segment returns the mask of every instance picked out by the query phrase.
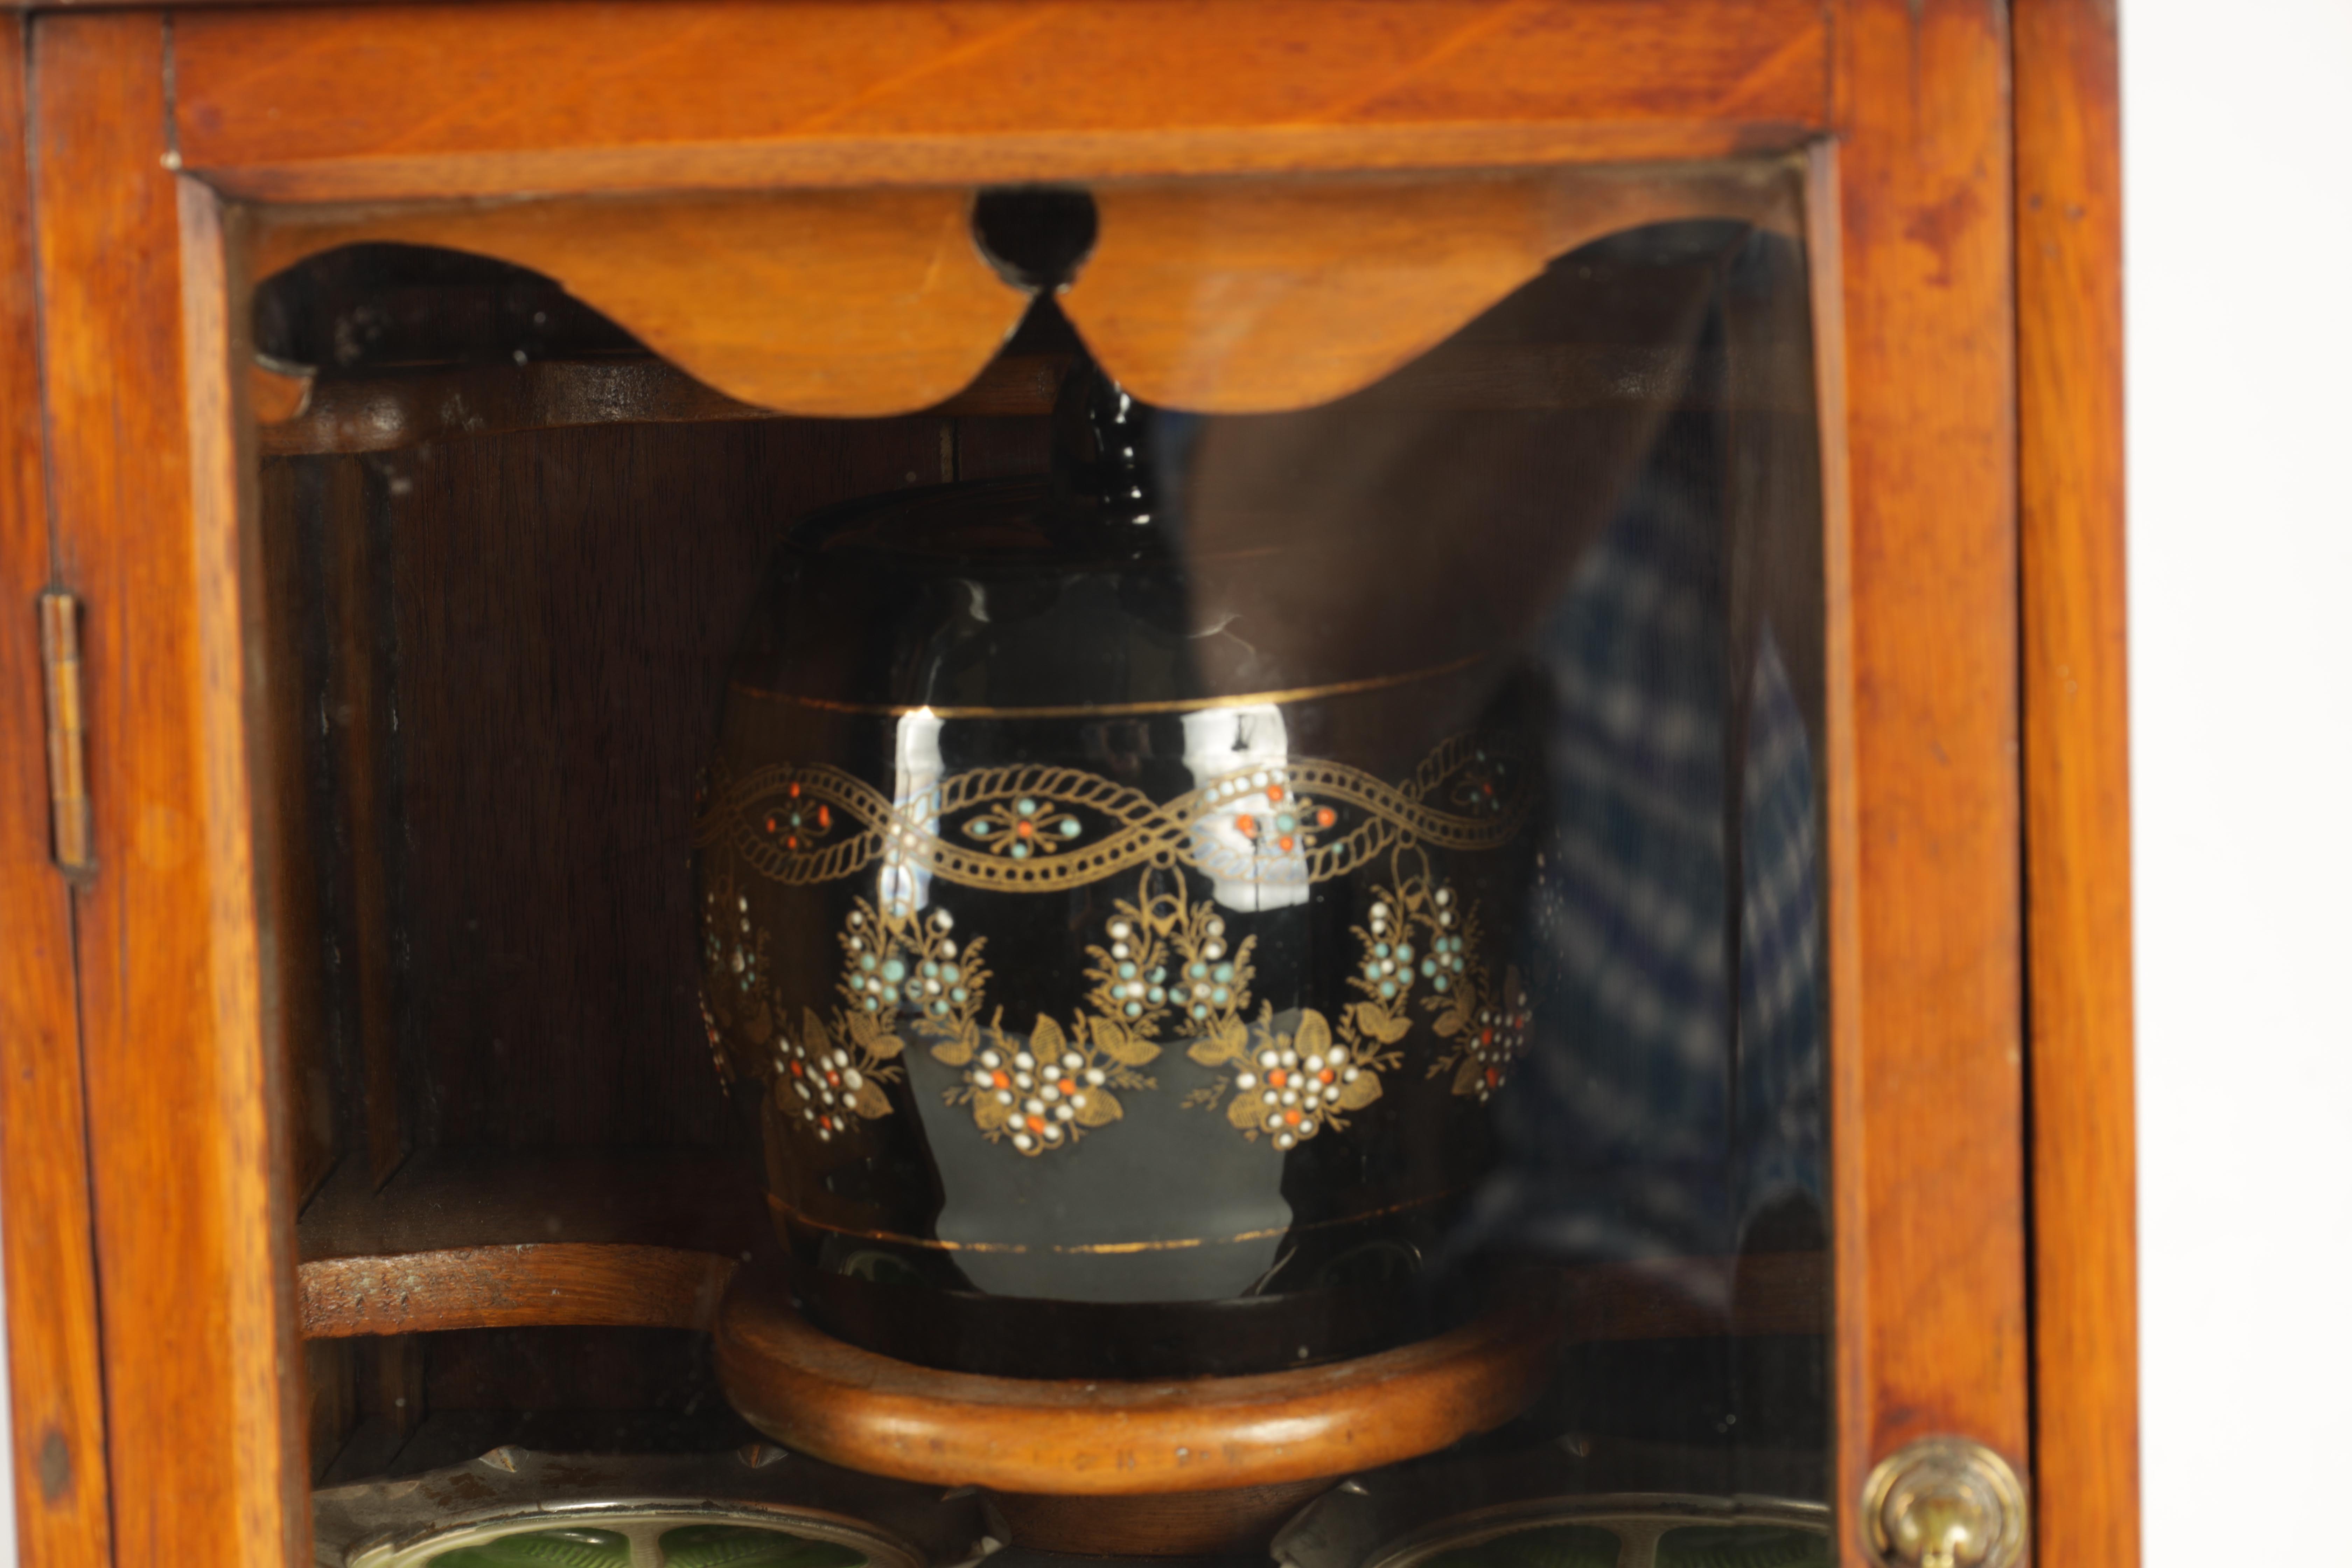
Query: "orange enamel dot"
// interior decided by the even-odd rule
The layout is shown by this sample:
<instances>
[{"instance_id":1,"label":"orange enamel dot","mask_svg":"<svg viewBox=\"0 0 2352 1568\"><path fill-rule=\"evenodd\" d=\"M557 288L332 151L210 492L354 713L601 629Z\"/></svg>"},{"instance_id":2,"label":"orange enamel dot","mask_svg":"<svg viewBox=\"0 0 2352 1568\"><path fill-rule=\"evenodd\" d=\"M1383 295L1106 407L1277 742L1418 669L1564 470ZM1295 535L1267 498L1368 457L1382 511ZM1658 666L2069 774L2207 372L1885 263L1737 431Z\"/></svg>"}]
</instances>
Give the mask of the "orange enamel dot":
<instances>
[{"instance_id":1,"label":"orange enamel dot","mask_svg":"<svg viewBox=\"0 0 2352 1568\"><path fill-rule=\"evenodd\" d=\"M1247 837L1255 837L1257 832L1257 823L1254 816L1244 814L1237 816L1235 820L1235 826L1239 832Z\"/></svg>"},{"instance_id":2,"label":"orange enamel dot","mask_svg":"<svg viewBox=\"0 0 2352 1568\"><path fill-rule=\"evenodd\" d=\"M1010 1079L1008 1075L1001 1069L992 1074L992 1080L995 1087L999 1089L1004 1089L1010 1087Z\"/></svg>"},{"instance_id":3,"label":"orange enamel dot","mask_svg":"<svg viewBox=\"0 0 2352 1568\"><path fill-rule=\"evenodd\" d=\"M1319 1081L1328 1085L1335 1080L1336 1075L1331 1069L1326 1068L1318 1074Z\"/></svg>"},{"instance_id":4,"label":"orange enamel dot","mask_svg":"<svg viewBox=\"0 0 2352 1568\"><path fill-rule=\"evenodd\" d=\"M820 805L817 813L818 825L824 828L829 828L830 825L829 806Z\"/></svg>"},{"instance_id":5,"label":"orange enamel dot","mask_svg":"<svg viewBox=\"0 0 2352 1568\"><path fill-rule=\"evenodd\" d=\"M797 1078L803 1076L803 1067L800 1061L795 1060L789 1063L792 1075Z\"/></svg>"},{"instance_id":6,"label":"orange enamel dot","mask_svg":"<svg viewBox=\"0 0 2352 1568\"><path fill-rule=\"evenodd\" d=\"M1277 843L1278 848L1284 851L1291 851L1295 847L1295 840L1292 837L1285 835L1278 838Z\"/></svg>"},{"instance_id":7,"label":"orange enamel dot","mask_svg":"<svg viewBox=\"0 0 2352 1568\"><path fill-rule=\"evenodd\" d=\"M1490 1088L1497 1087L1499 1082L1499 1071L1493 1068L1487 1068L1485 1073L1486 1081Z\"/></svg>"},{"instance_id":8,"label":"orange enamel dot","mask_svg":"<svg viewBox=\"0 0 2352 1568\"><path fill-rule=\"evenodd\" d=\"M1024 837L1031 837L1034 832L1034 826L1031 822L1024 820L1016 824L1015 828L1016 836Z\"/></svg>"},{"instance_id":9,"label":"orange enamel dot","mask_svg":"<svg viewBox=\"0 0 2352 1568\"><path fill-rule=\"evenodd\" d=\"M1026 1124L1033 1131L1042 1132L1045 1129L1045 1124L1042 1117L1033 1116L1027 1119Z\"/></svg>"},{"instance_id":10,"label":"orange enamel dot","mask_svg":"<svg viewBox=\"0 0 2352 1568\"><path fill-rule=\"evenodd\" d=\"M828 1085L837 1087L841 1081L838 1073L828 1071L825 1076Z\"/></svg>"},{"instance_id":11,"label":"orange enamel dot","mask_svg":"<svg viewBox=\"0 0 2352 1568\"><path fill-rule=\"evenodd\" d=\"M1481 1031L1480 1041L1481 1046L1492 1046L1495 1032L1489 1027Z\"/></svg>"},{"instance_id":12,"label":"orange enamel dot","mask_svg":"<svg viewBox=\"0 0 2352 1568\"><path fill-rule=\"evenodd\" d=\"M1076 1093L1076 1086L1074 1080L1065 1079L1060 1081L1056 1087L1066 1097Z\"/></svg>"},{"instance_id":13,"label":"orange enamel dot","mask_svg":"<svg viewBox=\"0 0 2352 1568\"><path fill-rule=\"evenodd\" d=\"M1297 1126L1302 1120L1302 1113L1296 1108L1284 1112L1284 1120L1288 1125Z\"/></svg>"},{"instance_id":14,"label":"orange enamel dot","mask_svg":"<svg viewBox=\"0 0 2352 1568\"><path fill-rule=\"evenodd\" d=\"M1270 802L1278 803L1285 797L1284 785L1277 784L1269 785L1265 793Z\"/></svg>"},{"instance_id":15,"label":"orange enamel dot","mask_svg":"<svg viewBox=\"0 0 2352 1568\"><path fill-rule=\"evenodd\" d=\"M1336 813L1333 809L1326 807L1318 811L1316 818L1318 825L1324 827L1330 827L1336 822Z\"/></svg>"},{"instance_id":16,"label":"orange enamel dot","mask_svg":"<svg viewBox=\"0 0 2352 1568\"><path fill-rule=\"evenodd\" d=\"M791 797L798 797L801 793L801 785L797 783L793 783L789 786L788 793Z\"/></svg>"},{"instance_id":17,"label":"orange enamel dot","mask_svg":"<svg viewBox=\"0 0 2352 1568\"><path fill-rule=\"evenodd\" d=\"M1286 1072L1278 1069L1271 1071L1267 1074L1267 1081L1270 1086L1278 1089L1284 1087L1287 1080L1287 1076Z\"/></svg>"}]
</instances>

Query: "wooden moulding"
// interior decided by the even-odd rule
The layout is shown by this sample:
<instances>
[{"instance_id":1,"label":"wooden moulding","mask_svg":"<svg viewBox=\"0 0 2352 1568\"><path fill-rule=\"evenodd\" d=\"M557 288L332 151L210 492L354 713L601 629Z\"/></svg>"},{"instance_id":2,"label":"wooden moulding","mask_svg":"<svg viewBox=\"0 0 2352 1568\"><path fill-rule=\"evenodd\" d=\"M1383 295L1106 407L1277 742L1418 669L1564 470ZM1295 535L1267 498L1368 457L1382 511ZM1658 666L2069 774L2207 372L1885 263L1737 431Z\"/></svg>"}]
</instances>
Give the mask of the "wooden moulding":
<instances>
[{"instance_id":1,"label":"wooden moulding","mask_svg":"<svg viewBox=\"0 0 2352 1568\"><path fill-rule=\"evenodd\" d=\"M600 422L637 405L653 420L755 416L757 411L839 417L914 412L1030 412L1034 366L992 363L1028 299L994 277L970 237L967 190L881 191L548 200L504 205L266 213L253 263L261 276L346 243L397 241L491 255L551 277L704 385L617 363L473 379L455 404L435 379L375 382L365 392L319 383L305 398L271 384L272 396L299 412L264 450L376 449L403 443L395 430L438 422L469 429ZM1766 159L1709 167L1117 185L1098 188L1099 242L1060 302L1097 360L1145 402L1211 413L1273 412L1313 406L1360 390L1422 356L1568 251L1609 234L1666 221L1713 217L1794 230L1801 224L1796 167ZM1472 406L1543 406L1592 394L1591 366L1498 363L1438 369L1423 396L1444 385Z\"/></svg>"},{"instance_id":2,"label":"wooden moulding","mask_svg":"<svg viewBox=\"0 0 2352 1568\"><path fill-rule=\"evenodd\" d=\"M1417 1457L1504 1423L1540 1393L1557 1340L1542 1307L1520 1300L1439 1338L1355 1361L1262 1376L1125 1384L1019 1380L935 1372L855 1348L819 1332L790 1310L773 1279L746 1274L728 1292L716 1331L720 1375L731 1404L757 1426L788 1446L852 1468L928 1483L1064 1497L1111 1497L1238 1490L1335 1476Z\"/></svg>"},{"instance_id":3,"label":"wooden moulding","mask_svg":"<svg viewBox=\"0 0 2352 1568\"><path fill-rule=\"evenodd\" d=\"M1476 176L1229 182L1100 188L1100 239L1061 305L1097 358L1143 402L1213 413L1264 413L1309 407L1361 389L1432 349L1475 315L1538 276L1552 259L1612 233L1673 220L1723 217L1795 230L1801 204L1795 168L1776 159L1697 169L1573 170Z\"/></svg>"},{"instance_id":4,"label":"wooden moulding","mask_svg":"<svg viewBox=\"0 0 2352 1568\"><path fill-rule=\"evenodd\" d=\"M937 189L676 195L646 199L529 201L500 205L272 214L255 242L254 274L260 279L321 250L364 241L437 246L492 256L545 273L700 381L744 402L791 413L846 416L896 414L934 405L971 384L1017 323L1028 296L1001 281L980 254L969 230L969 192Z\"/></svg>"},{"instance_id":5,"label":"wooden moulding","mask_svg":"<svg viewBox=\"0 0 2352 1568\"><path fill-rule=\"evenodd\" d=\"M709 1329L737 1260L715 1254L638 1244L553 1243L448 1248L414 1254L320 1260L300 1265L299 1282L304 1334L312 1339L467 1329L572 1325Z\"/></svg>"},{"instance_id":6,"label":"wooden moulding","mask_svg":"<svg viewBox=\"0 0 2352 1568\"><path fill-rule=\"evenodd\" d=\"M348 1158L302 1214L298 1229L302 1332L311 1338L411 1333L465 1328L579 1325L710 1328L728 1276L762 1245L759 1196L733 1161L691 1154L630 1157L428 1151L414 1155L389 1184L378 1191L363 1159Z\"/></svg>"},{"instance_id":7,"label":"wooden moulding","mask_svg":"<svg viewBox=\"0 0 2352 1568\"><path fill-rule=\"evenodd\" d=\"M236 197L278 202L377 201L674 188L963 184L1345 169L1496 167L1567 161L1678 160L1794 146L1829 123L1830 10L1804 0L1388 0L1370 5L1298 0L1087 0L1059 5L986 0L828 0L787 5L682 0L675 4L562 8L500 3L194 11L174 16L173 142L186 167Z\"/></svg>"},{"instance_id":8,"label":"wooden moulding","mask_svg":"<svg viewBox=\"0 0 2352 1568\"><path fill-rule=\"evenodd\" d=\"M58 582L46 475L31 196L24 152L28 23L0 17L0 126L10 139L0 163L0 403L15 412L0 427L0 754L11 759L0 794L0 1244L5 1244L8 1397L16 1511L8 1544L29 1568L112 1561L99 1295L91 1238L90 1156L76 991L72 889L50 858L50 806L41 766L47 721L34 605L40 590Z\"/></svg>"},{"instance_id":9,"label":"wooden moulding","mask_svg":"<svg viewBox=\"0 0 2352 1568\"><path fill-rule=\"evenodd\" d=\"M2044 1562L2131 1568L2140 1560L2130 860L2125 570L2120 176L2116 9L2102 0L2022 0L2012 8L2017 171L2021 541L2033 1206L2036 1546Z\"/></svg>"},{"instance_id":10,"label":"wooden moulding","mask_svg":"<svg viewBox=\"0 0 2352 1568\"><path fill-rule=\"evenodd\" d=\"M1839 11L1843 137L1818 152L1812 273L1822 403L1829 651L1827 821L1836 1375L1834 1500L1850 1511L1874 1465L1915 1439L1948 1433L1986 1444L2025 1474L2032 1456L2023 1098L2014 281L2010 176L2008 7L1995 0L1854 0ZM1873 1560L1860 1530L1845 1530L1839 1561L1856 1568Z\"/></svg>"}]
</instances>

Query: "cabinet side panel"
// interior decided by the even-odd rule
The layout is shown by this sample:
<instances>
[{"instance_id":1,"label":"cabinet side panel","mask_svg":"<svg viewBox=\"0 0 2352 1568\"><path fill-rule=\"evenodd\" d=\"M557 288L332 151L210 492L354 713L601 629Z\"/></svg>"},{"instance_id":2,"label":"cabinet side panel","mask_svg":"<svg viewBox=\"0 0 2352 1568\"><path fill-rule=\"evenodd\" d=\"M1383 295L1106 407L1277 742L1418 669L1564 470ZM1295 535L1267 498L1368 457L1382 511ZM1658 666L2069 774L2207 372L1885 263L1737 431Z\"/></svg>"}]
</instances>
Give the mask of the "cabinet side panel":
<instances>
[{"instance_id":1,"label":"cabinet side panel","mask_svg":"<svg viewBox=\"0 0 2352 1568\"><path fill-rule=\"evenodd\" d=\"M1841 10L1843 137L1837 159L1844 464L1850 487L1843 539L1833 536L1832 616L1844 619L1832 675L1833 824L1844 823L1832 938L1838 977L1832 1054L1840 1347L1838 1500L1851 1510L1874 1463L1913 1440L1941 1432L1981 1441L2025 1472L2030 1436L2021 1035L2014 342L2005 7L1992 0L1858 0ZM1858 1521L1848 1516L1843 1551L1863 1562Z\"/></svg>"},{"instance_id":2,"label":"cabinet side panel","mask_svg":"<svg viewBox=\"0 0 2352 1568\"><path fill-rule=\"evenodd\" d=\"M27 19L14 16L0 23L0 756L10 760L0 790L0 1234L5 1236L17 1553L25 1568L74 1568L110 1561L108 1484L80 1042L76 1014L71 891L50 860L50 823L44 767L46 713L33 602L52 577L29 208L26 86Z\"/></svg>"},{"instance_id":3,"label":"cabinet side panel","mask_svg":"<svg viewBox=\"0 0 2352 1568\"><path fill-rule=\"evenodd\" d=\"M2015 10L2021 522L2034 1256L2037 1528L2046 1560L2090 1568L2134 1568L2139 1560L2131 898L2126 646L2120 192L2116 16L2111 0L2023 0Z\"/></svg>"},{"instance_id":4,"label":"cabinet side panel","mask_svg":"<svg viewBox=\"0 0 2352 1568\"><path fill-rule=\"evenodd\" d=\"M155 14L62 15L36 23L37 230L59 575L83 597L91 784L100 871L76 908L116 1536L124 1561L272 1567L289 1560L300 1493L289 1397L299 1376L290 1326L290 1242L271 1130L242 711L245 686L233 461L223 456L228 437L219 236L183 255L179 184L164 168L163 24ZM184 295L184 264L194 263L195 288Z\"/></svg>"}]
</instances>

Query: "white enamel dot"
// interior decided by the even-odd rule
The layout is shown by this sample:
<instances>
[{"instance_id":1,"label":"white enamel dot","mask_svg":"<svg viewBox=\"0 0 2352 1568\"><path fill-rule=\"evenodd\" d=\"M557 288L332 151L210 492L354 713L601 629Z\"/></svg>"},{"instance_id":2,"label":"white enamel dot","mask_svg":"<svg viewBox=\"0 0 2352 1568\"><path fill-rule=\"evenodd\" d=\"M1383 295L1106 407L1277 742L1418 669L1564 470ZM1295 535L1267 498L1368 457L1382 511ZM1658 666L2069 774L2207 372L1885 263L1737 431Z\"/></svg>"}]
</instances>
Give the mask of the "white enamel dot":
<instances>
[{"instance_id":1,"label":"white enamel dot","mask_svg":"<svg viewBox=\"0 0 2352 1568\"><path fill-rule=\"evenodd\" d=\"M980 1060L984 1067L993 1068L1002 1065L1002 1057L995 1051L991 1049L982 1051Z\"/></svg>"},{"instance_id":2,"label":"white enamel dot","mask_svg":"<svg viewBox=\"0 0 2352 1568\"><path fill-rule=\"evenodd\" d=\"M1087 1068L1085 1073L1086 1081L1091 1086L1099 1086L1105 1081L1106 1076L1102 1068Z\"/></svg>"},{"instance_id":3,"label":"white enamel dot","mask_svg":"<svg viewBox=\"0 0 2352 1568\"><path fill-rule=\"evenodd\" d=\"M1258 1081L1255 1073L1244 1072L1238 1075L1235 1081L1237 1089L1246 1091L1255 1088Z\"/></svg>"},{"instance_id":4,"label":"white enamel dot","mask_svg":"<svg viewBox=\"0 0 2352 1568\"><path fill-rule=\"evenodd\" d=\"M1026 1132L1015 1134L1013 1141L1016 1149L1025 1152L1034 1147L1034 1141Z\"/></svg>"},{"instance_id":5,"label":"white enamel dot","mask_svg":"<svg viewBox=\"0 0 2352 1568\"><path fill-rule=\"evenodd\" d=\"M1013 1102L1013 1096L1010 1090L998 1089L995 1093L995 1100L1002 1106L1011 1106Z\"/></svg>"},{"instance_id":6,"label":"white enamel dot","mask_svg":"<svg viewBox=\"0 0 2352 1568\"><path fill-rule=\"evenodd\" d=\"M1049 1143L1055 1143L1061 1140L1063 1130L1058 1123L1049 1122L1044 1130L1043 1137Z\"/></svg>"}]
</instances>

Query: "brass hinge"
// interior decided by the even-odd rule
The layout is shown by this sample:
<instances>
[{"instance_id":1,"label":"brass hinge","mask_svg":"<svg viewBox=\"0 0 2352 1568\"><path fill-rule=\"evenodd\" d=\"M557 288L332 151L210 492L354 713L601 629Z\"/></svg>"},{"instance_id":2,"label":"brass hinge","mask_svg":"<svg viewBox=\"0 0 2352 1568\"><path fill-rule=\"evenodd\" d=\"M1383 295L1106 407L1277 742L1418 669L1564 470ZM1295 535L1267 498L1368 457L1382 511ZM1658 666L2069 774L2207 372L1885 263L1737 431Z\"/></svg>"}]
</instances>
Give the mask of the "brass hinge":
<instances>
[{"instance_id":1,"label":"brass hinge","mask_svg":"<svg viewBox=\"0 0 2352 1568\"><path fill-rule=\"evenodd\" d=\"M76 876L96 871L92 808L88 790L78 602L70 593L52 589L42 593L38 601L43 669L47 710L47 739L54 858L60 869Z\"/></svg>"}]
</instances>

